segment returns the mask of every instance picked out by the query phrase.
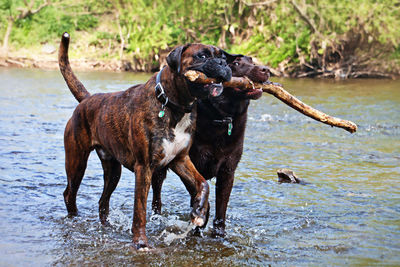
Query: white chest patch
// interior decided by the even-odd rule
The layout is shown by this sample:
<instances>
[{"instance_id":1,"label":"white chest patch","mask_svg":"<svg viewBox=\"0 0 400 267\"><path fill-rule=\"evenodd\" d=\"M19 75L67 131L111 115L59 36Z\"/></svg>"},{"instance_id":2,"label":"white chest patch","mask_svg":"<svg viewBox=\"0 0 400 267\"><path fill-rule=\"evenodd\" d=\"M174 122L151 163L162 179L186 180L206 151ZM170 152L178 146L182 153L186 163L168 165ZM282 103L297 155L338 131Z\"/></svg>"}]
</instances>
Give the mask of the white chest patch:
<instances>
[{"instance_id":1,"label":"white chest patch","mask_svg":"<svg viewBox=\"0 0 400 267\"><path fill-rule=\"evenodd\" d=\"M186 129L191 125L190 113L186 113L183 117L177 124L175 128L173 129L174 137L175 138L171 141L166 140L168 139L164 139L162 144L164 152L164 157L160 163L163 167L173 160L176 156L178 154L189 145L190 139L191 137L189 133L185 133Z\"/></svg>"}]
</instances>

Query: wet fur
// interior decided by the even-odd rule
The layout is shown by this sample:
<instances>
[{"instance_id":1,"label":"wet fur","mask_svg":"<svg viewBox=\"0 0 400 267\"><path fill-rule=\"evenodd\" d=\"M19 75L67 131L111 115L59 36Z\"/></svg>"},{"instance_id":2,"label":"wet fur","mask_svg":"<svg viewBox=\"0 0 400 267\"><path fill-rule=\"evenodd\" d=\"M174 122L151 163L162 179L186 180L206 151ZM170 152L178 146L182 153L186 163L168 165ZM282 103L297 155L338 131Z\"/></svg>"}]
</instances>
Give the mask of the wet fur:
<instances>
[{"instance_id":1,"label":"wet fur","mask_svg":"<svg viewBox=\"0 0 400 267\"><path fill-rule=\"evenodd\" d=\"M193 135L197 112L195 107L190 113L179 112L166 108L164 117L159 118L158 113L163 108L155 96L156 75L152 76L145 84L135 86L120 92L91 95L73 73L68 62L68 52L69 34L64 34L60 43L59 62L61 72L74 97L80 102L66 126L64 134L65 160L68 185L64 192L64 199L69 215L77 215L76 196L85 171L89 154L95 149L101 161L104 173L104 188L99 203L99 215L101 222L105 225L109 210L109 200L120 179L122 165L135 173L135 196L132 229L134 246L139 249L149 247L146 235L146 205L153 172L161 168L172 169L187 185L193 200L192 221L201 225L204 221L209 208L208 199L208 184L195 168L188 155ZM183 106L188 106L200 97L208 97L211 93L206 87L188 82L181 73L189 69L198 70L223 81L231 79L231 71L223 57L223 53L216 47L199 44L189 44L175 48L167 57L168 66L162 72L161 79L164 89L171 100ZM202 53L207 53L206 59L197 56Z\"/></svg>"},{"instance_id":2,"label":"wet fur","mask_svg":"<svg viewBox=\"0 0 400 267\"><path fill-rule=\"evenodd\" d=\"M218 236L223 236L225 233L225 225L226 211L233 184L235 171L242 155L245 130L247 119L247 111L251 99L258 99L262 95L262 91L242 90L238 88L224 88L224 92L219 97L203 99L198 101L198 115L196 123L196 128L194 140L189 154L192 161L199 172L203 175L205 179L217 178L216 185L216 210L213 233ZM250 57L242 56L237 56L229 65L232 71L233 76L242 77L244 76L255 82L264 82L268 80L270 76L268 67L255 65ZM152 179L153 197L152 209L157 213L161 213L161 187L166 174L166 170L160 170L154 174ZM232 117L233 121L233 126L232 133L229 137L227 133L228 124L215 124L213 120L220 120L228 116ZM183 181L187 188L191 186Z\"/></svg>"}]
</instances>

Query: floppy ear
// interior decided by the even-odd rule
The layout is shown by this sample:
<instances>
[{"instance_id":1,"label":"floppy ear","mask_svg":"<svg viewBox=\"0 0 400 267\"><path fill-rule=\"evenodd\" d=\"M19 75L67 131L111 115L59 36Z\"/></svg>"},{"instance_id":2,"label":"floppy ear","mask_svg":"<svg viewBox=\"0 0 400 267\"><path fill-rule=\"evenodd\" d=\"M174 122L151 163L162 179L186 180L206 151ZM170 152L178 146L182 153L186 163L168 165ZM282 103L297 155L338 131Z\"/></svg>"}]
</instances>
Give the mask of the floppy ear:
<instances>
[{"instance_id":1,"label":"floppy ear","mask_svg":"<svg viewBox=\"0 0 400 267\"><path fill-rule=\"evenodd\" d=\"M229 64L233 62L237 57L244 57L244 55L240 54L231 54L223 50L222 49L222 53L226 56L226 60L227 64Z\"/></svg>"},{"instance_id":2,"label":"floppy ear","mask_svg":"<svg viewBox=\"0 0 400 267\"><path fill-rule=\"evenodd\" d=\"M176 47L176 48L169 53L166 60L169 67L173 70L178 73L180 73L181 65L181 60L182 54L190 44L186 44L186 45Z\"/></svg>"}]
</instances>

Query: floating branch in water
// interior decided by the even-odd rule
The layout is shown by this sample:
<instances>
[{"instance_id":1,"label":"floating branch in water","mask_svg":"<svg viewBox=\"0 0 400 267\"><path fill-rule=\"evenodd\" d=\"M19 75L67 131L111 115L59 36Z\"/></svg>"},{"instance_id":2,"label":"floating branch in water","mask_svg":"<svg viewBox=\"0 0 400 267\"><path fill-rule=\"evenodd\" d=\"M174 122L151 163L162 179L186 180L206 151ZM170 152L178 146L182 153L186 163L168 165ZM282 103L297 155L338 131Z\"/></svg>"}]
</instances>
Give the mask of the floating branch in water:
<instances>
[{"instance_id":1,"label":"floating branch in water","mask_svg":"<svg viewBox=\"0 0 400 267\"><path fill-rule=\"evenodd\" d=\"M252 83L249 79L242 77L233 77L230 81L222 83L226 87L246 88L248 89L257 88L261 88L265 92L273 95L281 101L305 115L313 119L329 125L337 127L342 128L351 133L356 132L357 128L356 124L350 121L330 116L304 103L292 95L288 92L280 85L272 82L268 83L261 84L257 83ZM213 78L209 78L204 74L200 72L192 70L188 70L184 75L192 82L207 84L208 83L214 83L217 81Z\"/></svg>"}]
</instances>

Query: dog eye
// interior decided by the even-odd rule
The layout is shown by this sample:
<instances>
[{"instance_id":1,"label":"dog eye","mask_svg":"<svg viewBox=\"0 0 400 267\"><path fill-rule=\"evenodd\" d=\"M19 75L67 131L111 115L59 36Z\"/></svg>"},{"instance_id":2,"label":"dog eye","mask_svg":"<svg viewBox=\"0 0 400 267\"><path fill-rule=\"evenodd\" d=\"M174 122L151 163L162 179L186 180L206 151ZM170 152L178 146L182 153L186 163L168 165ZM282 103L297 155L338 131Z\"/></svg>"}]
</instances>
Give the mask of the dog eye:
<instances>
[{"instance_id":1,"label":"dog eye","mask_svg":"<svg viewBox=\"0 0 400 267\"><path fill-rule=\"evenodd\" d=\"M234 62L233 65L238 66L240 64L238 62Z\"/></svg>"},{"instance_id":2,"label":"dog eye","mask_svg":"<svg viewBox=\"0 0 400 267\"><path fill-rule=\"evenodd\" d=\"M207 58L207 56L203 54L204 55L201 55L198 57L204 59Z\"/></svg>"}]
</instances>

